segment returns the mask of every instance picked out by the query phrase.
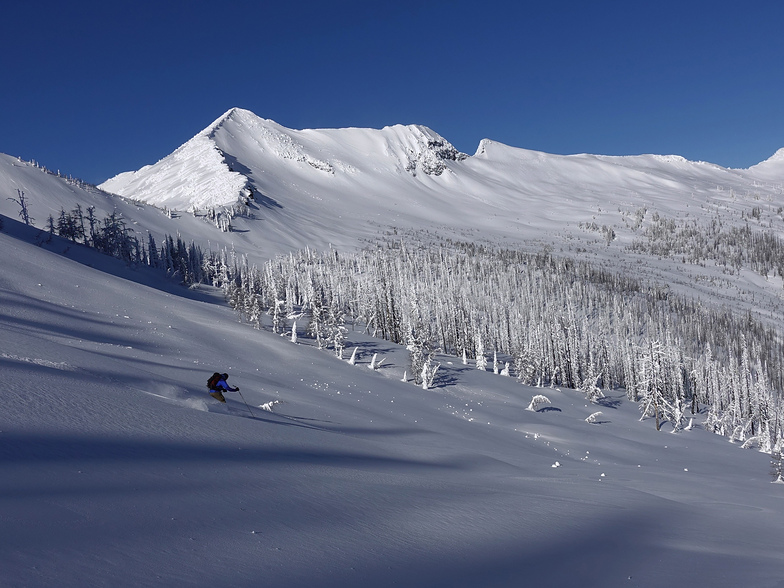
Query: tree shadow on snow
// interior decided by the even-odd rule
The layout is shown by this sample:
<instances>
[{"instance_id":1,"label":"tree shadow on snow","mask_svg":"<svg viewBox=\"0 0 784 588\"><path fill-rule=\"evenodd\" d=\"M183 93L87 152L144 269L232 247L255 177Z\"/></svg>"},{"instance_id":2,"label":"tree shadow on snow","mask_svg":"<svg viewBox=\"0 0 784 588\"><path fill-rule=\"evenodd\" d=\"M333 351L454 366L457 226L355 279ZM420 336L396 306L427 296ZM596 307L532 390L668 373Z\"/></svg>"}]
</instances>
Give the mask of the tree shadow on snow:
<instances>
[{"instance_id":1,"label":"tree shadow on snow","mask_svg":"<svg viewBox=\"0 0 784 588\"><path fill-rule=\"evenodd\" d=\"M394 436L422 434L422 430L411 428L387 428L351 427L342 425L329 421L291 415L276 411L266 411L258 407L251 407L251 410L240 402L229 400L226 405L217 405L229 408L228 412L222 413L231 416L249 419L274 425L298 427L332 433L348 435L359 435Z\"/></svg>"},{"instance_id":2,"label":"tree shadow on snow","mask_svg":"<svg viewBox=\"0 0 784 588\"><path fill-rule=\"evenodd\" d=\"M79 310L60 304L32 298L4 289L0 289L0 295L8 312L4 310L0 315L0 319L8 329L18 328L22 332L28 334L55 334L68 338L81 340L101 344L121 346L131 346L140 350L149 350L153 347L138 332L138 328L132 324L127 324L110 315L98 316L85 314ZM31 315L42 318L37 319L26 318ZM67 321L68 325L60 324Z\"/></svg>"},{"instance_id":3,"label":"tree shadow on snow","mask_svg":"<svg viewBox=\"0 0 784 588\"><path fill-rule=\"evenodd\" d=\"M617 409L621 405L622 399L626 397L624 396L613 397L608 397L602 398L594 401L595 404L605 408Z\"/></svg>"},{"instance_id":4,"label":"tree shadow on snow","mask_svg":"<svg viewBox=\"0 0 784 588\"><path fill-rule=\"evenodd\" d=\"M443 373L439 371L436 376L433 388L438 389L444 388L458 384L459 379L456 374Z\"/></svg>"},{"instance_id":5,"label":"tree shadow on snow","mask_svg":"<svg viewBox=\"0 0 784 588\"><path fill-rule=\"evenodd\" d=\"M374 353L378 353L379 355L392 353L396 350L389 342L382 340L374 340L355 343L347 340L344 350L348 351L357 348L358 358L356 359L369 359Z\"/></svg>"}]
</instances>

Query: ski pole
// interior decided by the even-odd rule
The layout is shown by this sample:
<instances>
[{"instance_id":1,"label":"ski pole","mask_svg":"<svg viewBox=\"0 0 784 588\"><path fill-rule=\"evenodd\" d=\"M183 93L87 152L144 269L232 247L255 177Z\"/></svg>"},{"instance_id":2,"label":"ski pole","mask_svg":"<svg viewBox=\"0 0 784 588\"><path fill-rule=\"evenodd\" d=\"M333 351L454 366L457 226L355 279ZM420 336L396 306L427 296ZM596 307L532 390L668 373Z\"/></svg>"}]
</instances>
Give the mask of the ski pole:
<instances>
[{"instance_id":1,"label":"ski pole","mask_svg":"<svg viewBox=\"0 0 784 588\"><path fill-rule=\"evenodd\" d=\"M238 388L237 391L248 409L250 414L252 418L255 418L255 415L253 415L252 411L247 403Z\"/></svg>"}]
</instances>

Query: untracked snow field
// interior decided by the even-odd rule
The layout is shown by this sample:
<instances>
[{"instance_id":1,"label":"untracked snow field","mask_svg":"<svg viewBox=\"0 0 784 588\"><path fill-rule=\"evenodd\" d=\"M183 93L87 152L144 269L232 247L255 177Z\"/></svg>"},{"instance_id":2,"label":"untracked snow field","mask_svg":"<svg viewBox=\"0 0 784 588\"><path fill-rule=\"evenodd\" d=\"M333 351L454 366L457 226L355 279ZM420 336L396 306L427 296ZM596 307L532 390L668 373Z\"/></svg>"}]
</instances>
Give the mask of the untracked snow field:
<instances>
[{"instance_id":1,"label":"untracked snow field","mask_svg":"<svg viewBox=\"0 0 784 588\"><path fill-rule=\"evenodd\" d=\"M349 349L359 347L356 366L314 346L301 327L299 342L242 324L213 289L188 290L150 271L130 269L118 261L56 239L50 245L33 245L37 232L6 218L0 237L0 539L0 585L5 587L148 586L535 587L784 586L784 485L771 483L769 456L704 431L698 414L691 430L671 434L666 426L659 432L620 391L608 390L602 405L589 405L577 390L534 389L444 356L435 389L424 390L402 379L407 366L406 350L364 334L360 326L349 333ZM205 379L215 370L227 371L242 395L230 393L225 406L206 395ZM535 394L545 394L551 402L535 412L526 409ZM386 359L378 370L368 369L374 353ZM593 425L584 420L599 410Z\"/></svg>"}]
</instances>

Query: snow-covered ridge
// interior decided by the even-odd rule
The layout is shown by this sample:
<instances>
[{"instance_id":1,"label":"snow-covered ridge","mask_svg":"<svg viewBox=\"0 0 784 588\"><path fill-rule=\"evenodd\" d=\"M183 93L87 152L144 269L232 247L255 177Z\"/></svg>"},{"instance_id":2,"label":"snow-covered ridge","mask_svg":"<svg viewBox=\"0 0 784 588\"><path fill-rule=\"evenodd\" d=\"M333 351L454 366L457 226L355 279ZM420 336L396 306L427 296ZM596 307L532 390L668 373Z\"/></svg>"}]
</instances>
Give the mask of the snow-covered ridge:
<instances>
[{"instance_id":1,"label":"snow-covered ridge","mask_svg":"<svg viewBox=\"0 0 784 588\"><path fill-rule=\"evenodd\" d=\"M687 195L723 188L742 193L758 187L759 182L780 183L784 176L784 151L748 170L733 170L705 162L694 162L677 155L606 156L585 154L556 155L508 146L489 139L482 139L473 157L460 152L441 135L422 125L395 125L377 129L346 128L293 130L241 108L233 108L167 157L153 165L116 176L100 186L109 192L177 210L203 209L235 205L247 186L285 208L313 199L332 204L330 211L341 217L335 206L345 205L351 211L368 204L369 197L380 203L395 203L407 210L435 197L471 211L478 202L508 201L513 207L533 205L536 209L567 193L581 203L604 198L608 193L620 196L635 206L644 205L653 193L658 198L681 200ZM371 217L378 211L365 210Z\"/></svg>"},{"instance_id":2,"label":"snow-covered ridge","mask_svg":"<svg viewBox=\"0 0 784 588\"><path fill-rule=\"evenodd\" d=\"M347 161L355 158L354 153L359 152L364 155L364 162L358 162L364 169L370 164L381 163L404 169L414 175L419 171L431 175L439 175L446 169L444 161L461 161L467 157L436 132L422 125L394 125L378 129L307 129L298 131L286 128L271 120L261 118L247 110L234 108L218 121L210 135L224 150L253 159L263 154L306 164L316 170L332 173L337 171L358 172L357 166Z\"/></svg>"},{"instance_id":3,"label":"snow-covered ridge","mask_svg":"<svg viewBox=\"0 0 784 588\"><path fill-rule=\"evenodd\" d=\"M296 140L288 130L273 121L261 118L249 111L235 108L226 113L209 131L209 138L214 139L219 136L221 129L228 133L236 140L244 141L246 149L254 150L263 153L267 153L282 159L305 163L315 169L329 173L334 173L334 168L332 164L310 154L302 144ZM225 122L226 129L222 128Z\"/></svg>"},{"instance_id":4,"label":"snow-covered ridge","mask_svg":"<svg viewBox=\"0 0 784 588\"><path fill-rule=\"evenodd\" d=\"M442 137L428 128L417 125L397 125L379 130L357 129L291 130L240 108L233 108L172 153L155 164L146 166L135 172L125 172L104 182L100 188L113 193L157 205L179 210L202 209L234 205L241 196L253 171L282 178L295 174L317 173L309 181L320 182L319 176L331 176L337 173L351 175L363 169L366 173L383 169L405 171L415 177L418 172L437 177L447 169L447 162L461 161L467 157ZM261 183L255 186L264 193L269 189Z\"/></svg>"}]
</instances>

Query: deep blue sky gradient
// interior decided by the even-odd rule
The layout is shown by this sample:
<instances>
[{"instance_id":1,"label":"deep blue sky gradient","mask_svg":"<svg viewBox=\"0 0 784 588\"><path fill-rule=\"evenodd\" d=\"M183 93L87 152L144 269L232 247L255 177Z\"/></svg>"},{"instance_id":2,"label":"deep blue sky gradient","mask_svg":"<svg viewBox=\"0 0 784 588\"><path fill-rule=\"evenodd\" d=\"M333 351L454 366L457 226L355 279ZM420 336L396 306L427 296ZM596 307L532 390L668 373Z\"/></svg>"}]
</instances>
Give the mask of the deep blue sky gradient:
<instances>
[{"instance_id":1,"label":"deep blue sky gradient","mask_svg":"<svg viewBox=\"0 0 784 588\"><path fill-rule=\"evenodd\" d=\"M234 105L293 128L368 127L414 123L429 126L469 155L485 137L514 146L562 154L585 152L614 155L646 153L674 154L731 167L747 167L772 155L784 142L784 1L611 0L582 1L343 1L253 2L240 0L160 2L115 0L62 2L28 0L4 4L0 14L0 152L38 160L46 166L97 184L112 175L158 161Z\"/></svg>"}]
</instances>

